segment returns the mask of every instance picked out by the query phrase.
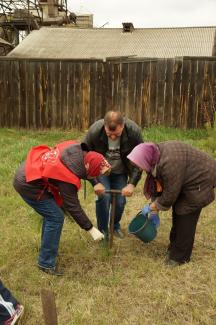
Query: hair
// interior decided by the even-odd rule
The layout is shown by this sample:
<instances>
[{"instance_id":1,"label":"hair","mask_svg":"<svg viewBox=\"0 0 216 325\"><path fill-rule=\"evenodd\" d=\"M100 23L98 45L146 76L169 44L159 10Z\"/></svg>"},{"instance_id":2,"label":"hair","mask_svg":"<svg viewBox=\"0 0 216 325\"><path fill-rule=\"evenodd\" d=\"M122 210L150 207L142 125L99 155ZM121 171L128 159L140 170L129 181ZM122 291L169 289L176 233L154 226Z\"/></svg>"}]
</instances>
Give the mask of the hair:
<instances>
[{"instance_id":1,"label":"hair","mask_svg":"<svg viewBox=\"0 0 216 325\"><path fill-rule=\"evenodd\" d=\"M119 111L110 110L105 114L104 121L104 125L111 131L115 131L118 125L122 125L121 126L124 124L124 118L121 112Z\"/></svg>"}]
</instances>

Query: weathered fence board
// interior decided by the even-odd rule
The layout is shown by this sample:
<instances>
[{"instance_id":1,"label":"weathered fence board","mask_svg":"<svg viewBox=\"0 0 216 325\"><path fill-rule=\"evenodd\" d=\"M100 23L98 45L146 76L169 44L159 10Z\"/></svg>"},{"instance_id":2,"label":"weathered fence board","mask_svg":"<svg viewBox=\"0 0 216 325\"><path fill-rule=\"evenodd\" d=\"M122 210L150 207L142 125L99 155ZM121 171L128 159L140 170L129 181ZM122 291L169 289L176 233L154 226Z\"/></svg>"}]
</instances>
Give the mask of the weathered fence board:
<instances>
[{"instance_id":1,"label":"weathered fence board","mask_svg":"<svg viewBox=\"0 0 216 325\"><path fill-rule=\"evenodd\" d=\"M151 124L150 117L149 109L150 105L150 80L151 66L150 62L143 62L142 73L143 77L142 84L142 106L141 111L142 115L141 120L141 126L147 126Z\"/></svg>"},{"instance_id":2,"label":"weathered fence board","mask_svg":"<svg viewBox=\"0 0 216 325\"><path fill-rule=\"evenodd\" d=\"M89 101L89 121L91 125L97 118L97 114L95 102L96 102L96 98L95 83L96 75L97 71L96 68L97 62L92 62L94 63L90 64L90 81L89 79L90 88L89 90L91 95Z\"/></svg>"},{"instance_id":3,"label":"weathered fence board","mask_svg":"<svg viewBox=\"0 0 216 325\"><path fill-rule=\"evenodd\" d=\"M164 93L165 95L165 72L166 64L164 60L160 60L157 65L157 80L156 99L156 118L157 124L163 124L164 120L164 114L165 108L164 104L165 98Z\"/></svg>"},{"instance_id":4,"label":"weathered fence board","mask_svg":"<svg viewBox=\"0 0 216 325\"><path fill-rule=\"evenodd\" d=\"M172 105L173 101L173 74L174 60L168 59L166 63L165 78L165 91L164 110L164 120L163 124L166 126L172 126L172 114L173 109Z\"/></svg>"},{"instance_id":5,"label":"weathered fence board","mask_svg":"<svg viewBox=\"0 0 216 325\"><path fill-rule=\"evenodd\" d=\"M204 62L200 61L198 61L197 64L197 69L196 88L196 101L197 119L197 127L202 127L202 126L204 123L204 117L202 103L202 90L203 84L204 66Z\"/></svg>"},{"instance_id":6,"label":"weathered fence board","mask_svg":"<svg viewBox=\"0 0 216 325\"><path fill-rule=\"evenodd\" d=\"M121 85L120 80L120 64L114 64L113 67L113 100L113 107L116 107L117 110L120 110L120 89Z\"/></svg>"},{"instance_id":7,"label":"weathered fence board","mask_svg":"<svg viewBox=\"0 0 216 325\"><path fill-rule=\"evenodd\" d=\"M71 128L74 126L78 127L77 126L77 123L76 118L77 114L75 102L75 96L76 98L75 91L75 64L71 62L68 64L69 70L69 82L68 89L69 93L68 104L69 118L67 127Z\"/></svg>"},{"instance_id":8,"label":"weathered fence board","mask_svg":"<svg viewBox=\"0 0 216 325\"><path fill-rule=\"evenodd\" d=\"M105 97L104 90L108 92L107 93L108 95L110 91L109 88L109 84L107 87L102 86L104 85L104 81L105 73L103 68L103 64L101 62L97 62L97 71L95 77L95 89L96 87L95 97L96 115L97 119L100 118L101 114L103 114L103 113L105 109L104 105L106 105L106 103L103 99L103 94ZM110 78L112 78L111 75ZM106 86L106 82L105 85ZM91 94L90 95L91 97Z\"/></svg>"},{"instance_id":9,"label":"weathered fence board","mask_svg":"<svg viewBox=\"0 0 216 325\"><path fill-rule=\"evenodd\" d=\"M138 124L141 125L142 123L142 77L143 73L142 68L143 66L141 62L138 62L136 68L136 74L135 79L136 77L135 83L136 81L136 86L134 96L134 101L135 101L134 105L135 109L136 117L135 117Z\"/></svg>"},{"instance_id":10,"label":"weathered fence board","mask_svg":"<svg viewBox=\"0 0 216 325\"><path fill-rule=\"evenodd\" d=\"M150 123L157 124L156 115L156 107L157 83L157 63L156 61L152 61L150 64L150 91L149 98L150 96L149 103L149 108L148 110L149 116L148 120L149 118Z\"/></svg>"},{"instance_id":11,"label":"weathered fence board","mask_svg":"<svg viewBox=\"0 0 216 325\"><path fill-rule=\"evenodd\" d=\"M171 59L110 60L105 62L98 60L54 60L18 59L1 57L0 62L0 127L48 128L54 127L66 129L71 128L86 129L97 119L103 117L106 111L112 108L120 109L123 113L137 122L141 127L150 126L154 124L175 127L190 128L203 127L205 122L210 122L213 126L216 103L216 57L187 57Z\"/></svg>"},{"instance_id":12,"label":"weathered fence board","mask_svg":"<svg viewBox=\"0 0 216 325\"><path fill-rule=\"evenodd\" d=\"M182 77L182 73L181 75L182 69L182 61L178 59L176 59L174 63L174 67L173 88L173 100L172 107L173 107L172 111L171 122L174 127L177 127L179 124L180 126L180 99L181 93Z\"/></svg>"}]
</instances>

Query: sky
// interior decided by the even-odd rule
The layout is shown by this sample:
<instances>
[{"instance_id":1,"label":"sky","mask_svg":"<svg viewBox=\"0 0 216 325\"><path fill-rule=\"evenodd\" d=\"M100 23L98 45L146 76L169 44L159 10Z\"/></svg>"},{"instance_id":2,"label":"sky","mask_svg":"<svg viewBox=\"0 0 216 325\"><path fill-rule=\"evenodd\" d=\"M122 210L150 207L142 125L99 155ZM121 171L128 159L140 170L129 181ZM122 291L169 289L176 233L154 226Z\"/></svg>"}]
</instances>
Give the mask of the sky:
<instances>
[{"instance_id":1,"label":"sky","mask_svg":"<svg viewBox=\"0 0 216 325\"><path fill-rule=\"evenodd\" d=\"M111 28L113 27L122 28L122 22L132 22L135 28L154 27L170 27L205 26L216 26L216 0L85 0L68 0L68 9L76 14L82 13L93 14L94 27L102 27Z\"/></svg>"}]
</instances>

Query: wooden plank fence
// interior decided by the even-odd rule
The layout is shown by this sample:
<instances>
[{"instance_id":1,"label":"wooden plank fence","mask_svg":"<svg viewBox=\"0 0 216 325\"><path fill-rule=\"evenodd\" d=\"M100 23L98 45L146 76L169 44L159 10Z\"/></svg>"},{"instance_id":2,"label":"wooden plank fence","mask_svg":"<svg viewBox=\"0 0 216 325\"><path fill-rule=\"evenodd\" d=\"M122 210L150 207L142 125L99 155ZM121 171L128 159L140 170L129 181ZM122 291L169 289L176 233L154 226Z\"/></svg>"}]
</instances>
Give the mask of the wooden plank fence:
<instances>
[{"instance_id":1,"label":"wooden plank fence","mask_svg":"<svg viewBox=\"0 0 216 325\"><path fill-rule=\"evenodd\" d=\"M47 128L62 128L67 129L71 128L86 129L97 119L103 117L106 111L114 107L120 110L135 121L142 127L154 125L163 125L172 127L191 128L203 127L205 122L210 122L213 126L216 103L216 57L186 57L171 59L152 59L126 60L120 59L104 61L96 60L84 60L20 59L1 57L0 62L0 127Z\"/></svg>"}]
</instances>

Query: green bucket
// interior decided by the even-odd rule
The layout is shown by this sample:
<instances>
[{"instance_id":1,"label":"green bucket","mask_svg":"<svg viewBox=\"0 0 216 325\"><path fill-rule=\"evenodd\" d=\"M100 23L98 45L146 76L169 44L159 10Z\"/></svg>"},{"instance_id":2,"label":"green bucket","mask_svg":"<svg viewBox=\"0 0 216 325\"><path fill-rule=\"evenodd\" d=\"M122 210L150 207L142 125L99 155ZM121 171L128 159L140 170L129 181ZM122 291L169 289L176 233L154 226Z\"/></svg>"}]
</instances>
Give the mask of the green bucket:
<instances>
[{"instance_id":1,"label":"green bucket","mask_svg":"<svg viewBox=\"0 0 216 325\"><path fill-rule=\"evenodd\" d=\"M128 231L131 234L133 234L141 240L146 243L150 242L156 237L157 233L156 227L155 226L148 218L148 216L142 214L141 210L129 224Z\"/></svg>"}]
</instances>

